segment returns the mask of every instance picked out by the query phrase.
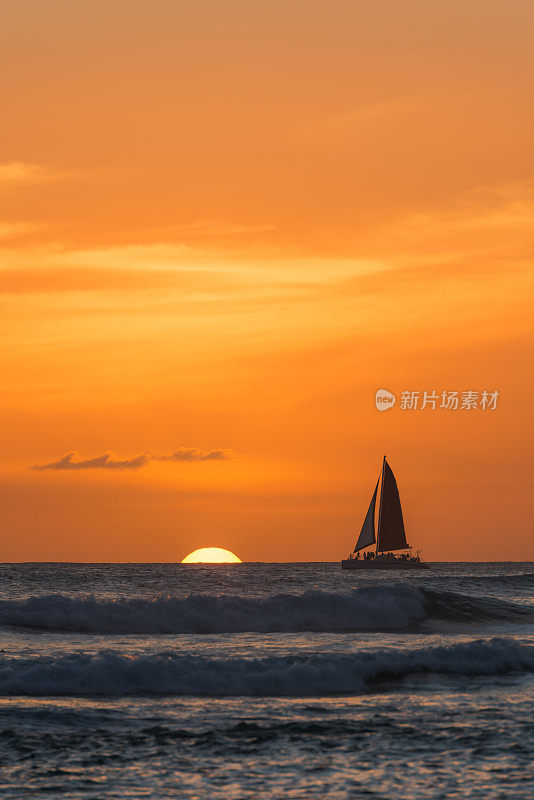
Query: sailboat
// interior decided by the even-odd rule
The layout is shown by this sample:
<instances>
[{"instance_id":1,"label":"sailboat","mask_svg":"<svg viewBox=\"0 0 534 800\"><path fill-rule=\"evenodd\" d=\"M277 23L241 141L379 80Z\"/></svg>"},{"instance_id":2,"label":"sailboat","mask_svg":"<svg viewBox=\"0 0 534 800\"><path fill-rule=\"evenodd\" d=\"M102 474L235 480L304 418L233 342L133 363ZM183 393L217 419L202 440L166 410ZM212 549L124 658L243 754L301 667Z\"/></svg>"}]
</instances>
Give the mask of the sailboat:
<instances>
[{"instance_id":1,"label":"sailboat","mask_svg":"<svg viewBox=\"0 0 534 800\"><path fill-rule=\"evenodd\" d=\"M381 472L374 490L369 507L353 552L347 559L342 560L341 565L343 569L407 569L428 568L417 553L413 556L411 547L406 540L402 510L396 479L384 455ZM379 484L381 484L377 533L375 536L375 510ZM368 551L361 556L360 551L365 550L376 543L376 548ZM398 551L409 551L398 555L394 555Z\"/></svg>"}]
</instances>

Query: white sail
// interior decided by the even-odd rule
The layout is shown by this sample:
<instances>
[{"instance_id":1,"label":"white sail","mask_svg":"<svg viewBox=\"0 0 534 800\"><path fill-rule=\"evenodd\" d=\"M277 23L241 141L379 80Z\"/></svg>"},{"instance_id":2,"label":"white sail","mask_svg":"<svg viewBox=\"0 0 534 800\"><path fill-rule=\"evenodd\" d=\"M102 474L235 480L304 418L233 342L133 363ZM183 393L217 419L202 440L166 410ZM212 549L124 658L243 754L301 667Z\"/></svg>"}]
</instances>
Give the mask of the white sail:
<instances>
[{"instance_id":1,"label":"white sail","mask_svg":"<svg viewBox=\"0 0 534 800\"><path fill-rule=\"evenodd\" d=\"M376 500L379 481L378 480L359 536L353 552L355 553L375 543L376 539L375 534L375 521L374 523Z\"/></svg>"}]
</instances>

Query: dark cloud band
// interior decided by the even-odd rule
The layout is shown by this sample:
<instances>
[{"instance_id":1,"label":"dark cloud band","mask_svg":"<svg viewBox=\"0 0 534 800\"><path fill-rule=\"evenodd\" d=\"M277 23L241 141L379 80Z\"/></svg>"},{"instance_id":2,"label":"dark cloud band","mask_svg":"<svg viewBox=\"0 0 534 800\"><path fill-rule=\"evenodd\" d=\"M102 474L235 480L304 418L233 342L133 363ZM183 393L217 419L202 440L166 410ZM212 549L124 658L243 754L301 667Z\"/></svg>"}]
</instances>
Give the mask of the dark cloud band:
<instances>
[{"instance_id":1,"label":"dark cloud band","mask_svg":"<svg viewBox=\"0 0 534 800\"><path fill-rule=\"evenodd\" d=\"M168 455L152 454L141 454L125 459L118 459L108 452L93 458L76 460L77 452L69 452L57 461L34 465L29 468L36 471L51 470L59 471L64 470L80 470L95 469L118 470L135 470L145 466L152 460L162 461L185 462L223 460L230 458L229 451L221 450L213 450L205 451L198 448L188 447L182 447Z\"/></svg>"},{"instance_id":2,"label":"dark cloud band","mask_svg":"<svg viewBox=\"0 0 534 800\"><path fill-rule=\"evenodd\" d=\"M197 448L190 448L180 448L171 454L169 455L164 455L154 456L155 460L166 461L183 461L188 462L197 461L220 460L225 460L230 457L227 450L216 450L204 451Z\"/></svg>"},{"instance_id":3,"label":"dark cloud band","mask_svg":"<svg viewBox=\"0 0 534 800\"><path fill-rule=\"evenodd\" d=\"M94 458L79 460L75 460L76 453L72 452L67 454L57 461L45 464L32 466L31 469L36 470L74 470L97 469L119 470L132 469L137 469L146 465L150 459L147 455L141 454L128 459L115 459L109 452Z\"/></svg>"}]
</instances>

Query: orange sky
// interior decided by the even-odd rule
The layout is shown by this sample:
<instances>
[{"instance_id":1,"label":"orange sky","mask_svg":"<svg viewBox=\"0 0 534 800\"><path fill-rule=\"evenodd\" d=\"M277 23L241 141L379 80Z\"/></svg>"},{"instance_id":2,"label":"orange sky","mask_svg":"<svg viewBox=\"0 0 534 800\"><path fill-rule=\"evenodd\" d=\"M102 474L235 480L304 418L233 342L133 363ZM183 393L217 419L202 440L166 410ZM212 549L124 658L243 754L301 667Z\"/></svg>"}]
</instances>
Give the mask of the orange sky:
<instances>
[{"instance_id":1,"label":"orange sky","mask_svg":"<svg viewBox=\"0 0 534 800\"><path fill-rule=\"evenodd\" d=\"M531 532L532 276L534 205L533 4L528 0L438 0L271 0L267 2L140 0L3 0L1 80L5 114L0 151L0 296L3 330L1 360L0 560L174 561L200 546L226 546L245 560L336 560L347 554L363 519L384 453L388 453L403 499L408 537L431 560L525 560L534 558ZM497 410L375 410L376 389L500 391ZM30 469L55 462L74 452L65 469Z\"/></svg>"}]
</instances>

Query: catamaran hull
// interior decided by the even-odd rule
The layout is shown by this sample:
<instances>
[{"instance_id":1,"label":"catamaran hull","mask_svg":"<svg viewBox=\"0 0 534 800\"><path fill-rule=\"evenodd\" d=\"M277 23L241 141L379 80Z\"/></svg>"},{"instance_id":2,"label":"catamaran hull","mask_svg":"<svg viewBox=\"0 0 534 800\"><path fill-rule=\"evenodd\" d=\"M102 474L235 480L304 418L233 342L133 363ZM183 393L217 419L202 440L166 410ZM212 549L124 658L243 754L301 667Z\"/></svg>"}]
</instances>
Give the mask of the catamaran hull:
<instances>
[{"instance_id":1,"label":"catamaran hull","mask_svg":"<svg viewBox=\"0 0 534 800\"><path fill-rule=\"evenodd\" d=\"M375 562L374 560L365 561L363 560L349 559L351 560L342 560L341 564L342 569L357 570L403 570L428 569L428 565L422 562L384 561Z\"/></svg>"}]
</instances>

